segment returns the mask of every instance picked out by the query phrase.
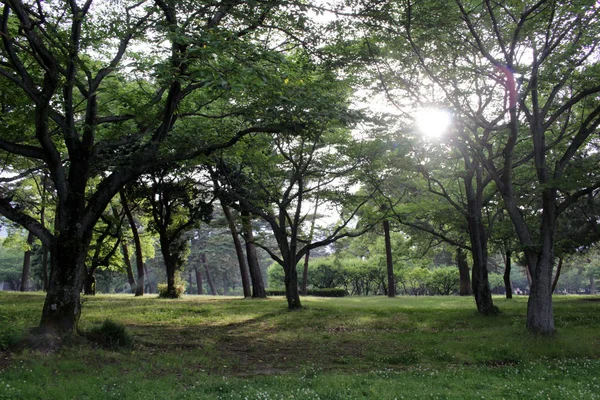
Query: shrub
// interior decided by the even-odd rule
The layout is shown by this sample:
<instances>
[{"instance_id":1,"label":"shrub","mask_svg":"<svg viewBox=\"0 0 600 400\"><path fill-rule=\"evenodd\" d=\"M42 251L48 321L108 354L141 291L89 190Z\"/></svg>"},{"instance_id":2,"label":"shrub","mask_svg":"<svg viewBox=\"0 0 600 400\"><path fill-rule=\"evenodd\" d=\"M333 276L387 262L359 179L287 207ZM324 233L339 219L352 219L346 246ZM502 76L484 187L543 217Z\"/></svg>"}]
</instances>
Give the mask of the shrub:
<instances>
[{"instance_id":1,"label":"shrub","mask_svg":"<svg viewBox=\"0 0 600 400\"><path fill-rule=\"evenodd\" d=\"M130 348L133 346L133 338L130 333L126 330L125 326L111 320L107 319L100 326L93 328L86 333L86 337L90 340L97 343L105 347L114 349L119 347Z\"/></svg>"},{"instance_id":2,"label":"shrub","mask_svg":"<svg viewBox=\"0 0 600 400\"><path fill-rule=\"evenodd\" d=\"M324 297L343 297L348 294L346 290L342 288L333 288L321 289L316 288L307 290L307 294L311 296ZM285 289L281 288L270 288L266 289L267 295L272 296L285 296L286 294Z\"/></svg>"},{"instance_id":3,"label":"shrub","mask_svg":"<svg viewBox=\"0 0 600 400\"><path fill-rule=\"evenodd\" d=\"M176 298L180 298L183 294L185 292L185 288L184 285L178 284L177 283L174 287L175 292L173 293L169 293L168 290L168 285L163 283L162 284L158 284L158 294L159 298L169 298L171 299Z\"/></svg>"},{"instance_id":4,"label":"shrub","mask_svg":"<svg viewBox=\"0 0 600 400\"><path fill-rule=\"evenodd\" d=\"M281 288L267 288L266 290L266 294L269 296L285 296L286 294L285 289Z\"/></svg>"},{"instance_id":5,"label":"shrub","mask_svg":"<svg viewBox=\"0 0 600 400\"><path fill-rule=\"evenodd\" d=\"M307 291L308 295L319 297L343 297L347 295L348 294L346 290L342 288L328 288L322 289L314 288L316 289L311 289Z\"/></svg>"}]
</instances>

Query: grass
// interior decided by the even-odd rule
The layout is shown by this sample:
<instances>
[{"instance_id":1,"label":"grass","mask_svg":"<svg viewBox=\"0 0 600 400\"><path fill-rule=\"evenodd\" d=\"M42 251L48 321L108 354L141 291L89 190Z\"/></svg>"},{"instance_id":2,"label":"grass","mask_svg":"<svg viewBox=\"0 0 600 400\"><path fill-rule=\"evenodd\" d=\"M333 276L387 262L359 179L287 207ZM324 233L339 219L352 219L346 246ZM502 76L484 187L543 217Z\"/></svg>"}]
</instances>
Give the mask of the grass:
<instances>
[{"instance_id":1,"label":"grass","mask_svg":"<svg viewBox=\"0 0 600 400\"><path fill-rule=\"evenodd\" d=\"M600 399L600 302L573 296L555 298L555 317L558 334L552 338L530 336L525 329L526 297L509 300L494 298L503 313L496 318L477 315L472 299L455 297L343 298L339 299L305 298L303 311L288 312L284 299L252 300L203 296L190 296L175 300L103 295L85 298L80 326L81 331L94 331L107 319L124 326L134 339L134 348L108 349L77 336L59 350L25 349L0 352L0 399L288 399L517 398ZM28 294L0 292L0 343L12 344L38 322L44 297L42 293Z\"/></svg>"}]
</instances>

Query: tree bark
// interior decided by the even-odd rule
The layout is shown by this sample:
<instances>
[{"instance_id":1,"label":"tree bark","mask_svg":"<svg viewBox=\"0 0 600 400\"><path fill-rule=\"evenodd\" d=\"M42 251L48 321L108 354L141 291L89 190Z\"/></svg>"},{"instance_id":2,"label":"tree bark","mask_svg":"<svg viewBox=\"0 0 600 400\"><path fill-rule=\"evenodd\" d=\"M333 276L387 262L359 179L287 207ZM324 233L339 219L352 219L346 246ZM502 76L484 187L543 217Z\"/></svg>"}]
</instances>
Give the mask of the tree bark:
<instances>
[{"instance_id":1,"label":"tree bark","mask_svg":"<svg viewBox=\"0 0 600 400\"><path fill-rule=\"evenodd\" d=\"M132 268L129 251L127 244L123 242L122 245L123 256L126 269L127 279L128 277L128 282L133 293L134 292L135 292L136 287L136 283L135 278L133 274Z\"/></svg>"},{"instance_id":2,"label":"tree bark","mask_svg":"<svg viewBox=\"0 0 600 400\"><path fill-rule=\"evenodd\" d=\"M43 290L47 292L49 283L48 264L48 248L44 245L42 245L42 270L43 286Z\"/></svg>"},{"instance_id":3,"label":"tree bark","mask_svg":"<svg viewBox=\"0 0 600 400\"><path fill-rule=\"evenodd\" d=\"M395 289L395 285L393 265L392 252L391 244L390 229L389 220L385 219L383 222L383 227L385 239L386 260L387 272L387 296L392 298L396 296Z\"/></svg>"},{"instance_id":4,"label":"tree bark","mask_svg":"<svg viewBox=\"0 0 600 400\"><path fill-rule=\"evenodd\" d=\"M197 290L197 294L199 295L203 295L203 282L201 273L200 269L196 266L194 268L196 276Z\"/></svg>"},{"instance_id":5,"label":"tree bark","mask_svg":"<svg viewBox=\"0 0 600 400\"><path fill-rule=\"evenodd\" d=\"M40 326L42 332L59 335L65 333L74 332L77 326L81 312L80 294L84 278L84 260L89 243L89 239L70 234L70 230L66 228L62 235L57 238L50 249L51 271L48 290L43 308Z\"/></svg>"},{"instance_id":6,"label":"tree bark","mask_svg":"<svg viewBox=\"0 0 600 400\"><path fill-rule=\"evenodd\" d=\"M27 249L24 253L23 262L21 283L20 286L20 292L24 292L28 291L28 285L30 272L31 260L31 248L35 237L32 232L28 232L27 241Z\"/></svg>"},{"instance_id":7,"label":"tree bark","mask_svg":"<svg viewBox=\"0 0 600 400\"><path fill-rule=\"evenodd\" d=\"M95 296L96 292L96 283L95 272L96 268L92 267L86 274L84 284L84 295L86 295Z\"/></svg>"},{"instance_id":8,"label":"tree bark","mask_svg":"<svg viewBox=\"0 0 600 400\"><path fill-rule=\"evenodd\" d=\"M301 291L302 295L307 296L308 272L309 265L310 249L306 253L304 260L302 282ZM311 226L309 234L309 240L311 243L313 239L315 226L319 203L320 199L318 195L316 198L315 205L311 222ZM320 186L320 181L319 179L317 186Z\"/></svg>"},{"instance_id":9,"label":"tree bark","mask_svg":"<svg viewBox=\"0 0 600 400\"><path fill-rule=\"evenodd\" d=\"M554 293L556 289L561 273L562 266L563 262L563 258L561 256L558 261L557 269L555 275L552 285L552 293Z\"/></svg>"},{"instance_id":10,"label":"tree bark","mask_svg":"<svg viewBox=\"0 0 600 400\"><path fill-rule=\"evenodd\" d=\"M248 267L246 263L246 257L244 254L236 225L230 210L228 206L221 199L221 205L229 227L232 236L237 257L240 270L241 277L243 289L243 293L245 298L251 297L250 280Z\"/></svg>"},{"instance_id":11,"label":"tree bark","mask_svg":"<svg viewBox=\"0 0 600 400\"><path fill-rule=\"evenodd\" d=\"M504 282L505 286L506 296L507 299L512 299L513 292L512 287L511 279L510 277L512 265L511 264L511 259L512 253L510 250L506 250L504 258L505 262L505 269L503 277Z\"/></svg>"},{"instance_id":12,"label":"tree bark","mask_svg":"<svg viewBox=\"0 0 600 400\"><path fill-rule=\"evenodd\" d=\"M252 298L267 298L262 275L254 242L253 230L250 213L247 208L242 207L241 215L242 219L242 226L245 238L246 253L247 257L250 276L252 283Z\"/></svg>"},{"instance_id":13,"label":"tree bark","mask_svg":"<svg viewBox=\"0 0 600 400\"><path fill-rule=\"evenodd\" d=\"M286 292L286 297L288 304L288 309L292 310L296 309L300 309L302 307L298 288L298 283L297 270L296 266L295 259L291 260L283 260L288 261L286 266L284 266L285 275L284 279Z\"/></svg>"},{"instance_id":14,"label":"tree bark","mask_svg":"<svg viewBox=\"0 0 600 400\"><path fill-rule=\"evenodd\" d=\"M201 261L204 266L207 280L212 296L217 295L217 291L211 276L208 266L207 262L206 255L203 251L201 254Z\"/></svg>"},{"instance_id":15,"label":"tree bark","mask_svg":"<svg viewBox=\"0 0 600 400\"><path fill-rule=\"evenodd\" d=\"M133 235L136 258L137 280L137 284L135 287L135 296L143 296L144 293L145 273L142 248L140 236L134 219L123 189L122 188L119 192L121 203L125 213Z\"/></svg>"},{"instance_id":16,"label":"tree bark","mask_svg":"<svg viewBox=\"0 0 600 400\"><path fill-rule=\"evenodd\" d=\"M465 252L462 248L458 247L456 251L456 260L459 272L459 277L460 285L459 296L468 296L472 294L471 288L470 271L467 260L467 256Z\"/></svg>"}]
</instances>

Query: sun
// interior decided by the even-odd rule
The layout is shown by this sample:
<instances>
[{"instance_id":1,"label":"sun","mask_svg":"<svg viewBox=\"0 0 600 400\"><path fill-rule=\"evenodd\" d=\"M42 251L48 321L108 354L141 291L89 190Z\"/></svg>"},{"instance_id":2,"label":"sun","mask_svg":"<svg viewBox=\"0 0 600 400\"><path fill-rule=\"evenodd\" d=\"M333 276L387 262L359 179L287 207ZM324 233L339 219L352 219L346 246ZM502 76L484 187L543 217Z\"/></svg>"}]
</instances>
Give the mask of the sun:
<instances>
[{"instance_id":1,"label":"sun","mask_svg":"<svg viewBox=\"0 0 600 400\"><path fill-rule=\"evenodd\" d=\"M452 119L451 115L447 110L430 108L426 108L418 111L415 115L415 121L418 128L424 136L432 138L439 138L446 132L452 123Z\"/></svg>"}]
</instances>

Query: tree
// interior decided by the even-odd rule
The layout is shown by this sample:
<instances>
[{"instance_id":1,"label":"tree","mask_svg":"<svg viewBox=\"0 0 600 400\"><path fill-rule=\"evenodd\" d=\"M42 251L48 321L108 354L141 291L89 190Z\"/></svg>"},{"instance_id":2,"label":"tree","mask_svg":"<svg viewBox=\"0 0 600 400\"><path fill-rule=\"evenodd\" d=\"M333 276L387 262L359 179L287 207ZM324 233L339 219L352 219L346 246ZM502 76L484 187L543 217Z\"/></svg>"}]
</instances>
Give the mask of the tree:
<instances>
[{"instance_id":1,"label":"tree","mask_svg":"<svg viewBox=\"0 0 600 400\"><path fill-rule=\"evenodd\" d=\"M343 131L335 130L330 132L318 131L300 136L284 135L272 135L271 140L271 157L268 164L262 163L258 166L247 161L239 168L233 169L222 159L214 174L218 192L238 202L266 221L272 229L277 245L277 250L258 242L284 270L286 294L289 309L301 308L298 286L297 265L309 250L330 244L343 237L359 235L369 229L371 225L350 230L350 225L359 210L369 199L368 195L351 193L350 189L355 182L348 175L369 160L353 145L351 138ZM331 230L322 232L317 241L308 240L306 233L301 229L307 218L307 214L303 209L304 203L317 193L321 199L327 199L331 206L339 206L342 220Z\"/></svg>"},{"instance_id":2,"label":"tree","mask_svg":"<svg viewBox=\"0 0 600 400\"><path fill-rule=\"evenodd\" d=\"M212 214L212 201L200 184L192 177L197 171L174 170L170 168L162 168L149 175L142 177L137 190L143 193L148 206L148 212L153 216L149 228L158 234L160 247L166 268L167 282L167 288L166 297L171 298L179 297L176 291L176 273L181 270L187 258L189 247L187 233L200 222L208 222ZM149 182L143 182L147 178Z\"/></svg>"},{"instance_id":3,"label":"tree","mask_svg":"<svg viewBox=\"0 0 600 400\"><path fill-rule=\"evenodd\" d=\"M51 252L51 277L40 324L42 330L50 332L69 332L75 329L81 310L79 293L83 280L82 268L94 227L110 201L124 185L159 165L207 154L230 145L251 132L280 131L288 127L263 125L247 101L241 100L242 93L264 85L262 71L254 66L263 55L275 58L277 53L269 47L272 42L261 37L265 24L290 33L299 31L292 22L297 14L280 12L279 4L259 2L223 1L218 4L169 0L84 3L75 1L25 2L19 0L4 3L0 20L2 65L0 69L1 85L6 92L3 117L5 122L0 135L0 150L10 155L11 164L25 158L47 167L56 192L55 226L51 231L38 220L25 214L6 192L1 193L0 213L34 233ZM221 105L217 111L236 116L235 123L221 125L219 132L215 132L213 102ZM156 53L138 55L132 47L133 42L142 44L152 42ZM106 176L91 186L92 179L106 172ZM283 35L271 35L278 41Z\"/></svg>"},{"instance_id":4,"label":"tree","mask_svg":"<svg viewBox=\"0 0 600 400\"><path fill-rule=\"evenodd\" d=\"M388 3L369 8L368 13L384 21L381 36L396 37L399 48L413 55L419 66L419 73L400 77L402 85L413 89L415 76L426 76L425 83L438 93L438 102L452 109L454 114L460 117L460 128L454 133L476 156L475 160L493 181L502 199L503 206L513 224L532 279L526 326L532 332L540 334L554 334L552 295L552 272L555 262L555 242L557 222L560 216L581 198L598 190L598 152L593 149L597 140L594 135L600 123L600 113L597 56L598 15L600 11L592 1L560 2L545 0L500 4L492 1L472 2L457 0L453 2L423 2L401 1ZM407 71L415 71L414 64L404 63L397 69L401 75ZM529 181L521 182L524 176L530 177Z\"/></svg>"}]
</instances>

